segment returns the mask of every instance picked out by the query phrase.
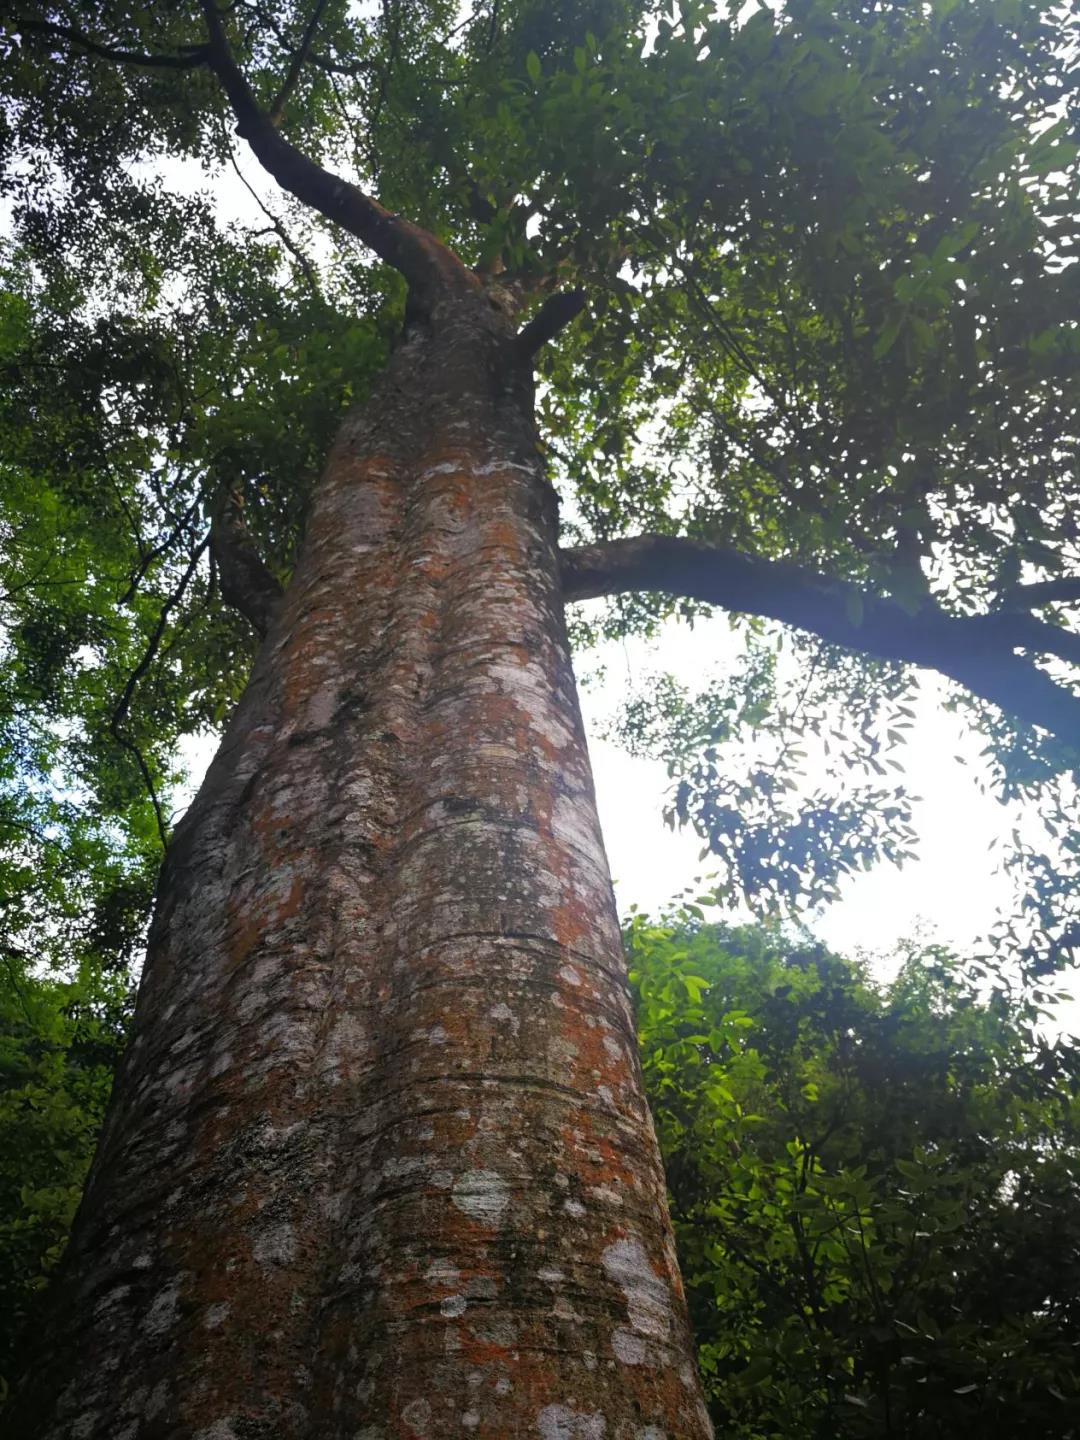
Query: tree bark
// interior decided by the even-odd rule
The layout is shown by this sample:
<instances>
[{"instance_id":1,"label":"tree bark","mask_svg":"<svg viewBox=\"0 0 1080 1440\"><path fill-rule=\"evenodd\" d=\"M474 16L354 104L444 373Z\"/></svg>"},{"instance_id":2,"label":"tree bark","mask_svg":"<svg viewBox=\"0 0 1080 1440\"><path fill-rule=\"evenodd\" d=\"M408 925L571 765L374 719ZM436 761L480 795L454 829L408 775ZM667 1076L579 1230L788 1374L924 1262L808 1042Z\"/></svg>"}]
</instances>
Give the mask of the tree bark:
<instances>
[{"instance_id":1,"label":"tree bark","mask_svg":"<svg viewBox=\"0 0 1080 1440\"><path fill-rule=\"evenodd\" d=\"M302 554L218 755L166 855L134 1034L47 1322L38 1364L16 1404L10 1436L26 1440L268 1440L539 1436L543 1440L692 1440L708 1435L666 1208L664 1178L642 1088L620 939L564 632L553 496L542 474L531 417L531 380L507 319L481 299L459 298L401 343L375 400L344 424L315 497Z\"/></svg>"}]
</instances>

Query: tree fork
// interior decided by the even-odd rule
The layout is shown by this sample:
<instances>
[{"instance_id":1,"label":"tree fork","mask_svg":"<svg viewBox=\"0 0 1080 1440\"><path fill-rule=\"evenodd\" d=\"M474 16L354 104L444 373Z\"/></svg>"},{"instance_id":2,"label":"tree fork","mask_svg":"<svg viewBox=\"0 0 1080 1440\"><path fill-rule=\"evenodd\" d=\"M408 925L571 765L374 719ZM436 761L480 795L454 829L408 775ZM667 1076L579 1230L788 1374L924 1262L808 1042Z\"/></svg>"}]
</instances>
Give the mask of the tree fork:
<instances>
[{"instance_id":1,"label":"tree fork","mask_svg":"<svg viewBox=\"0 0 1080 1440\"><path fill-rule=\"evenodd\" d=\"M129 1051L50 1312L39 1366L17 1404L10 1433L22 1440L247 1440L251 1437L601 1437L605 1440L697 1440L708 1435L666 1209L664 1177L642 1089L622 949L564 631L553 498L536 451L529 377L508 319L478 297L409 332L376 397L344 424L316 493L302 553L219 753L168 851Z\"/></svg>"},{"instance_id":2,"label":"tree fork","mask_svg":"<svg viewBox=\"0 0 1080 1440\"><path fill-rule=\"evenodd\" d=\"M219 570L222 599L246 618L260 638L264 638L281 599L282 587L265 563L248 530L243 511L243 496L239 490L229 487L222 490L214 503L209 534L211 552Z\"/></svg>"}]
</instances>

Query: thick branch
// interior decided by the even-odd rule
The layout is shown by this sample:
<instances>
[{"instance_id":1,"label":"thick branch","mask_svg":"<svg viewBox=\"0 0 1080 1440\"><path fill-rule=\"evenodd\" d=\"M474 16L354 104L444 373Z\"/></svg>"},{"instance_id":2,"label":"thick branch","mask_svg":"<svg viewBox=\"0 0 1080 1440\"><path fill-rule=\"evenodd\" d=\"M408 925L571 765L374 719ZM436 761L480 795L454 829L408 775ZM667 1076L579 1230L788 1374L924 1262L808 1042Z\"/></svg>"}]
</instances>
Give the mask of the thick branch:
<instances>
[{"instance_id":1,"label":"thick branch","mask_svg":"<svg viewBox=\"0 0 1080 1440\"><path fill-rule=\"evenodd\" d=\"M259 106L230 50L219 11L211 0L201 0L209 34L208 63L220 81L234 113L239 134L246 140L259 162L284 189L361 239L384 261L400 271L419 293L433 295L444 289L477 289L479 282L447 247L420 227L392 213L355 186L330 173L292 146L279 132L270 118Z\"/></svg>"},{"instance_id":2,"label":"thick branch","mask_svg":"<svg viewBox=\"0 0 1080 1440\"><path fill-rule=\"evenodd\" d=\"M210 540L211 553L218 567L222 599L246 618L260 637L264 637L282 594L282 587L266 566L244 522L241 496L235 491L225 491L215 506L211 521Z\"/></svg>"},{"instance_id":3,"label":"thick branch","mask_svg":"<svg viewBox=\"0 0 1080 1440\"><path fill-rule=\"evenodd\" d=\"M518 348L524 357L529 358L561 332L584 308L586 301L585 291L578 289L550 296L535 316L522 328L517 337Z\"/></svg>"},{"instance_id":4,"label":"thick branch","mask_svg":"<svg viewBox=\"0 0 1080 1440\"><path fill-rule=\"evenodd\" d=\"M632 591L658 591L784 622L838 645L882 659L910 663L937 670L1022 721L1048 730L1070 746L1080 746L1080 698L1056 683L1029 660L1014 653L1015 646L1080 662L1076 637L1033 621L1017 629L1012 614L953 618L929 601L913 614L895 601L874 596L851 582L832 579L797 566L752 557L732 549L680 537L647 535L562 551L564 595L569 601Z\"/></svg>"},{"instance_id":5,"label":"thick branch","mask_svg":"<svg viewBox=\"0 0 1080 1440\"><path fill-rule=\"evenodd\" d=\"M1027 610L1053 603L1067 604L1080 602L1080 577L1073 576L1015 586L1002 597L999 608L1005 610Z\"/></svg>"},{"instance_id":6,"label":"thick branch","mask_svg":"<svg viewBox=\"0 0 1080 1440\"><path fill-rule=\"evenodd\" d=\"M996 611L986 615L972 618L968 621L973 627L978 626L990 641L1014 649L1021 649L1037 654L1052 655L1069 663L1080 666L1080 634L1045 622L1027 614Z\"/></svg>"},{"instance_id":7,"label":"thick branch","mask_svg":"<svg viewBox=\"0 0 1080 1440\"><path fill-rule=\"evenodd\" d=\"M73 27L50 22L19 18L13 27L23 34L38 35L64 41L81 49L87 53L118 63L152 68L191 69L206 63L207 47L203 45L183 47L183 53L178 55L160 55L139 53L105 45Z\"/></svg>"}]
</instances>

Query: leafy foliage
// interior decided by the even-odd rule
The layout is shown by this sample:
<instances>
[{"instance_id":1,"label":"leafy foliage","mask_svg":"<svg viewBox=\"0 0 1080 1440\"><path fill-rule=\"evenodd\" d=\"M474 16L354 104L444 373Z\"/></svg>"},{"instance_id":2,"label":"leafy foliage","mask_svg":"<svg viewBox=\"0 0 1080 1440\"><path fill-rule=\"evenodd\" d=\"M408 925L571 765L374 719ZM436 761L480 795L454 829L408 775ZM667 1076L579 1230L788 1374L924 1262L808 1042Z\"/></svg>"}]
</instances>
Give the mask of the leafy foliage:
<instances>
[{"instance_id":1,"label":"leafy foliage","mask_svg":"<svg viewBox=\"0 0 1080 1440\"><path fill-rule=\"evenodd\" d=\"M717 1432L750 1440L852 1436L954 1437L959 1434L1070 1436L1080 1422L1075 1352L1080 1335L1080 1072L1072 1045L1047 1039L1032 1001L940 949L909 949L892 984L876 984L863 966L777 930L727 929L706 924L693 904L667 924L633 917L628 936L646 1083L666 1161L676 1235Z\"/></svg>"},{"instance_id":2,"label":"leafy foliage","mask_svg":"<svg viewBox=\"0 0 1080 1440\"><path fill-rule=\"evenodd\" d=\"M36 975L6 951L0 970L0 1401L5 1395L18 1339L33 1311L35 1300L62 1252L93 1153L120 1052L129 1004L127 977L101 968L89 953L74 980L63 981Z\"/></svg>"},{"instance_id":3,"label":"leafy foliage","mask_svg":"<svg viewBox=\"0 0 1080 1440\"><path fill-rule=\"evenodd\" d=\"M1078 360L1076 13L1030 1L787 0L774 6L650 0L392 0L383 6L240 0L225 13L229 43L255 95L291 143L429 228L527 311L553 288L583 287L588 312L541 357L540 414L569 539L601 540L645 529L729 544L762 559L794 561L917 611L930 599L954 616L1008 610L1021 583L1075 581ZM79 797L54 811L52 836L87 823L110 864L142 868L167 834L180 739L219 729L242 688L254 645L246 624L225 606L207 543L208 517L225 489L242 494L247 525L277 578L288 578L311 484L344 407L368 393L402 320L404 286L322 218L252 180L225 96L207 64L200 6L111 0L26 0L0 32L0 197L10 218L0 289L0 687L11 709L3 773L13 795ZM910 853L909 801L895 767L911 676L800 642L794 671L767 676L768 627L722 698L683 696L662 741L675 766L672 816L697 827L737 890L773 910L831 895L848 869ZM1001 762L1001 783L1060 813L1058 846L1017 845L1016 866L1030 877L1028 919L1001 934L1048 969L1068 958L1080 830L1069 740L1026 731L958 694ZM1059 646L1045 668L1075 674L1075 595L1039 602ZM599 628L622 635L689 605L647 594L614 605ZM858 782L806 789L801 766L805 739L839 745L835 768Z\"/></svg>"},{"instance_id":4,"label":"leafy foliage","mask_svg":"<svg viewBox=\"0 0 1080 1440\"><path fill-rule=\"evenodd\" d=\"M693 823L722 869L717 893L729 898L752 894L761 908L780 913L838 898L841 876L885 858L898 864L912 855L911 799L902 782L902 765L896 756L913 721L909 679L896 667L858 665L856 676L844 658L824 655L821 647L801 646L811 652L799 674L770 643L750 632L742 659L721 682L694 696L668 678L659 677L626 702L616 727L632 753L665 760L669 775L678 781L665 817L671 825ZM810 745L818 749L825 779L811 790L801 779ZM849 702L843 723L835 715L840 701L848 698L855 691L859 708Z\"/></svg>"}]
</instances>

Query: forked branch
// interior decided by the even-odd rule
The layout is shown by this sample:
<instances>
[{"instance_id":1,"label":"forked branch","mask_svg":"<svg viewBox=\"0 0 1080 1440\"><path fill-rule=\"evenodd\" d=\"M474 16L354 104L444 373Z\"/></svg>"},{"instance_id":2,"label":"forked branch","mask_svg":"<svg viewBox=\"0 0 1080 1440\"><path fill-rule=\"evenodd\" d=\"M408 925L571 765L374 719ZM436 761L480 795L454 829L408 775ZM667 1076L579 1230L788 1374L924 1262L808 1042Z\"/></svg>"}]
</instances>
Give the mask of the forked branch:
<instances>
[{"instance_id":1,"label":"forked branch","mask_svg":"<svg viewBox=\"0 0 1080 1440\"><path fill-rule=\"evenodd\" d=\"M285 106L298 81L304 65L309 56L317 28L326 6L327 0L317 0L302 37L300 45L292 57L285 81L272 103L268 116L271 124L276 128L280 125L284 115Z\"/></svg>"},{"instance_id":2,"label":"forked branch","mask_svg":"<svg viewBox=\"0 0 1080 1440\"><path fill-rule=\"evenodd\" d=\"M174 55L142 53L107 45L77 29L63 24L20 17L14 23L14 28L24 35L62 41L88 54L117 63L149 68L192 69L206 63L207 47L203 45L182 47L181 53Z\"/></svg>"},{"instance_id":3,"label":"forked branch","mask_svg":"<svg viewBox=\"0 0 1080 1440\"><path fill-rule=\"evenodd\" d=\"M209 538L211 551L219 571L222 599L246 618L260 637L264 637L282 595L282 587L265 564L248 530L243 516L242 497L237 490L224 490L214 507Z\"/></svg>"},{"instance_id":4,"label":"forked branch","mask_svg":"<svg viewBox=\"0 0 1080 1440\"><path fill-rule=\"evenodd\" d=\"M233 110L239 134L246 140L261 165L284 189L360 239L387 263L400 271L418 295L434 298L439 292L478 288L479 283L452 251L424 229L393 213L357 187L326 170L296 148L280 134L270 116L260 108L230 49L220 11L212 0L200 0L209 36L207 62L218 78Z\"/></svg>"},{"instance_id":5,"label":"forked branch","mask_svg":"<svg viewBox=\"0 0 1080 1440\"><path fill-rule=\"evenodd\" d=\"M358 187L333 174L301 152L278 132L285 105L308 58L319 63L311 45L327 0L318 0L269 113L260 107L229 47L222 13L213 0L199 0L209 36L206 44L182 46L179 55L142 54L110 44L64 24L21 17L14 23L19 35L61 42L83 53L121 64L147 67L186 69L206 65L214 72L228 99L240 135L246 140L259 162L282 188L355 236L404 276L420 303L433 303L439 294L479 290L480 282L449 248L427 230L390 211Z\"/></svg>"},{"instance_id":6,"label":"forked branch","mask_svg":"<svg viewBox=\"0 0 1080 1440\"><path fill-rule=\"evenodd\" d=\"M1080 698L1037 667L1030 655L1052 655L1080 665L1080 636L1009 612L970 617L952 616L928 600L913 613L893 600L879 597L852 582L834 579L794 565L762 559L729 548L681 537L645 535L634 538L562 551L564 598L574 600L635 591L661 592L781 621L838 645L879 658L934 669L1023 722L1045 728L1069 746L1080 749Z\"/></svg>"}]
</instances>

